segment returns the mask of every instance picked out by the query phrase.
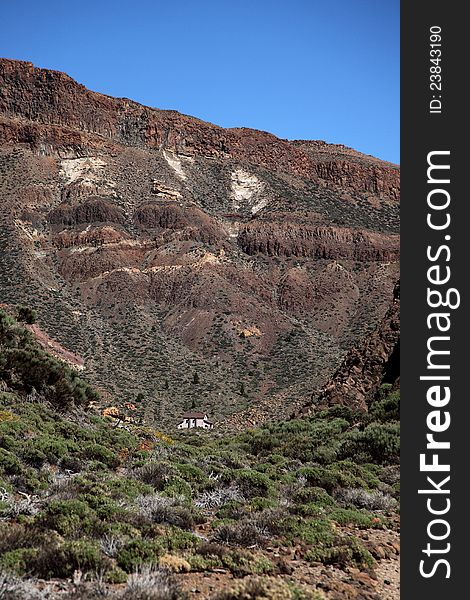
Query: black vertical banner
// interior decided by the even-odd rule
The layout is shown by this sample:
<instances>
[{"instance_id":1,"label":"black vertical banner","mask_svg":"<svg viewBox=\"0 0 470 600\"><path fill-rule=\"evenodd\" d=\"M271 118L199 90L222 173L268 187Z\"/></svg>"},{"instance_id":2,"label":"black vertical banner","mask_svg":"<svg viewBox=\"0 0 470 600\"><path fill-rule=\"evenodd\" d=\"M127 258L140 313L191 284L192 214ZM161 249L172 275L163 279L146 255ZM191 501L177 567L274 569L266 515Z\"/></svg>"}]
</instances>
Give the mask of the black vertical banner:
<instances>
[{"instance_id":1,"label":"black vertical banner","mask_svg":"<svg viewBox=\"0 0 470 600\"><path fill-rule=\"evenodd\" d=\"M462 2L401 2L401 181L402 265L401 297L402 353L401 383L402 399L402 521L401 598L405 600L423 598L427 600L468 597L470 521L470 470L469 466L470 428L470 353L468 349L470 332L468 306L470 271L470 231L466 220L470 199L465 183L470 171L468 164L469 150L463 146L470 129L467 118L468 28Z\"/></svg>"}]
</instances>

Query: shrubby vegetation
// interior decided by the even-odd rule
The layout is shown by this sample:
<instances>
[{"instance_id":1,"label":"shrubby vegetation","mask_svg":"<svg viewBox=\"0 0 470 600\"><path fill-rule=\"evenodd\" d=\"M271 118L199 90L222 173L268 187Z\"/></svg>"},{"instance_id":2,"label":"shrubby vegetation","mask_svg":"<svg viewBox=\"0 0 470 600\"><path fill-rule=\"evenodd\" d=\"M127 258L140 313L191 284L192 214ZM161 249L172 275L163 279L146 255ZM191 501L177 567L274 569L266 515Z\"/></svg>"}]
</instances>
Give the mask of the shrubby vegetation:
<instances>
[{"instance_id":1,"label":"shrubby vegetation","mask_svg":"<svg viewBox=\"0 0 470 600\"><path fill-rule=\"evenodd\" d=\"M0 309L0 379L10 391L30 395L40 394L42 399L48 402L56 409L63 410L73 405L80 406L87 406L90 402L98 400L98 394L92 387L80 378L74 370L45 352L37 343L32 333L21 327L4 311Z\"/></svg>"},{"instance_id":2,"label":"shrubby vegetation","mask_svg":"<svg viewBox=\"0 0 470 600\"><path fill-rule=\"evenodd\" d=\"M104 585L129 582L119 598L182 598L169 572L205 571L222 568L245 580L215 597L219 600L250 598L320 598L289 583L289 568L266 553L266 547L293 548L305 561L362 568L373 566L372 556L350 530L385 526L398 498L397 468L399 457L398 394L385 387L365 415L339 406L306 419L274 424L229 437L197 432L178 433L173 440L147 427L132 425L117 429L112 421L85 410L98 395L67 366L43 352L31 334L0 310L0 569L4 577L71 578L77 571L94 576L99 573ZM151 581L163 591L160 596L144 595ZM344 527L350 528L349 535L342 533Z\"/></svg>"}]
</instances>

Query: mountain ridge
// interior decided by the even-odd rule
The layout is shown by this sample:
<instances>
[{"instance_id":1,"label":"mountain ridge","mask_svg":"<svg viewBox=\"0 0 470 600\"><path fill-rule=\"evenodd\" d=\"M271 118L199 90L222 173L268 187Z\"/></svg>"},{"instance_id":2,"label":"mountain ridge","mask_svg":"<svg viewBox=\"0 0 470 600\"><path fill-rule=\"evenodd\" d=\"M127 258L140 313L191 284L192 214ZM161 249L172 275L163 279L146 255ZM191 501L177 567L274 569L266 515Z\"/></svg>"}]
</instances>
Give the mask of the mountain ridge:
<instances>
[{"instance_id":1,"label":"mountain ridge","mask_svg":"<svg viewBox=\"0 0 470 600\"><path fill-rule=\"evenodd\" d=\"M0 276L1 301L8 304L27 303L39 310L42 330L70 351L85 358L85 373L100 390L106 402L131 401L143 394L143 416L171 428L183 410L195 402L219 420L267 399L289 412L327 382L347 352L381 320L398 276L399 238L399 168L347 148L318 141L286 141L266 132L242 128L224 129L172 111L164 111L90 92L67 75L0 58L0 196L2 200L2 272Z\"/></svg>"},{"instance_id":2,"label":"mountain ridge","mask_svg":"<svg viewBox=\"0 0 470 600\"><path fill-rule=\"evenodd\" d=\"M62 72L36 68L30 63L0 59L0 83L4 89L17 89L10 82L22 81L17 93L0 99L0 112L22 117L45 124L67 125L89 133L100 134L120 142L140 143L152 147L167 148L182 152L206 151L211 156L229 155L240 159L240 144L244 154L250 149L249 158L254 159L257 154L262 154L262 163L271 168L277 167L276 160L281 160L284 167L294 174L315 177L319 180L329 181L329 172L315 168L309 153L303 151L304 141L292 142L278 138L271 133L247 128L224 128L175 111L150 108L124 98L116 98L91 91ZM399 186L396 167L369 167L365 182L366 190L377 191L396 200ZM349 185L353 184L349 171L341 161L337 162L334 183L340 178L346 178ZM89 110L72 111L67 106L75 95L90 104ZM360 155L362 160L367 157L355 151L351 156L350 149L342 148L349 158ZM203 128L204 134L202 140L193 127ZM49 102L41 102L43 92ZM183 136L177 134L180 127L184 129ZM286 153L293 155L286 162ZM375 164L379 160L368 157ZM332 145L337 150L339 145Z\"/></svg>"}]
</instances>

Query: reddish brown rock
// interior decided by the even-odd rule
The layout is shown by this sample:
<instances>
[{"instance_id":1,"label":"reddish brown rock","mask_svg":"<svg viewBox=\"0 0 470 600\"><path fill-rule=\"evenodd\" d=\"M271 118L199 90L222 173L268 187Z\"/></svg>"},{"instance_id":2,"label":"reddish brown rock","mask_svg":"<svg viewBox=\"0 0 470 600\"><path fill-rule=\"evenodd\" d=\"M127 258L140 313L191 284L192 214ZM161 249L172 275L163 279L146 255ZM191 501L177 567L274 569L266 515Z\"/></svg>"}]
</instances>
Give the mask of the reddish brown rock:
<instances>
[{"instance_id":1,"label":"reddish brown rock","mask_svg":"<svg viewBox=\"0 0 470 600\"><path fill-rule=\"evenodd\" d=\"M399 377L400 312L400 284L398 283L395 287L391 306L373 333L365 337L358 345L351 349L334 375L318 396L313 398L313 402L303 409L303 414L322 406L331 406L336 404L345 405L356 409L367 410L368 400L374 396L381 384L385 383L396 384Z\"/></svg>"},{"instance_id":2,"label":"reddish brown rock","mask_svg":"<svg viewBox=\"0 0 470 600\"><path fill-rule=\"evenodd\" d=\"M35 68L32 63L2 59L0 63L0 88L4 91L0 99L0 113L8 117L20 118L32 122L25 127L22 123L0 125L0 140L28 143L45 153L55 150L63 152L72 149L77 152L86 144L83 134L97 134L115 142L161 149L165 148L180 154L222 158L231 157L254 163L269 170L280 171L330 185L371 193L395 201L399 198L399 172L396 166L381 162L341 146L330 146L320 142L282 140L269 133L248 129L224 129L174 111L166 111L145 107L126 99L119 99L91 92L64 73ZM81 133L79 135L59 129L65 127ZM54 126L45 129L39 125Z\"/></svg>"},{"instance_id":3,"label":"reddish brown rock","mask_svg":"<svg viewBox=\"0 0 470 600\"><path fill-rule=\"evenodd\" d=\"M266 254L270 256L305 257L327 259L349 259L361 261L397 261L399 257L399 239L397 235L385 235L358 229L331 227L313 227L308 225L275 222L254 221L245 225L238 236L238 242L245 253L252 255L257 253Z\"/></svg>"},{"instance_id":4,"label":"reddish brown rock","mask_svg":"<svg viewBox=\"0 0 470 600\"><path fill-rule=\"evenodd\" d=\"M383 319L398 272L399 167L341 146L318 141L287 141L265 132L248 129L225 129L182 114L142 106L129 100L91 92L65 74L37 68L23 61L0 60L0 200L2 204L0 246L0 292L10 305L21 301L37 308L42 328L74 353L84 356L88 378L111 398L132 402L143 392L149 419L169 427L195 399L218 425L224 417L236 429L281 417L309 401L312 391L325 387L345 354ZM363 386L376 377L377 366L368 361ZM192 384L194 372L198 373L200 384Z\"/></svg>"}]
</instances>

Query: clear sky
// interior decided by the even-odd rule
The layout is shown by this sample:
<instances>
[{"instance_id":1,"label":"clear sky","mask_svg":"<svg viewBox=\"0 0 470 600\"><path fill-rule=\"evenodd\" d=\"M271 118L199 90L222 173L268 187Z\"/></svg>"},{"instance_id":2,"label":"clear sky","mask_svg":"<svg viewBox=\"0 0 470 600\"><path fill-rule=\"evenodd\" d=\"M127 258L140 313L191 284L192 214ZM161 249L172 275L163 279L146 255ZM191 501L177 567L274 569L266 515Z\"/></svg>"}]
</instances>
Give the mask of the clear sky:
<instances>
[{"instance_id":1,"label":"clear sky","mask_svg":"<svg viewBox=\"0 0 470 600\"><path fill-rule=\"evenodd\" d=\"M269 131L285 139L317 139L344 144L393 162L399 163L399 0L127 0L82 0L78 2L51 0L4 0L1 4L0 56L31 61L38 66L64 71L91 89L115 96L127 97L153 107L174 109L226 127L243 126Z\"/></svg>"}]
</instances>

